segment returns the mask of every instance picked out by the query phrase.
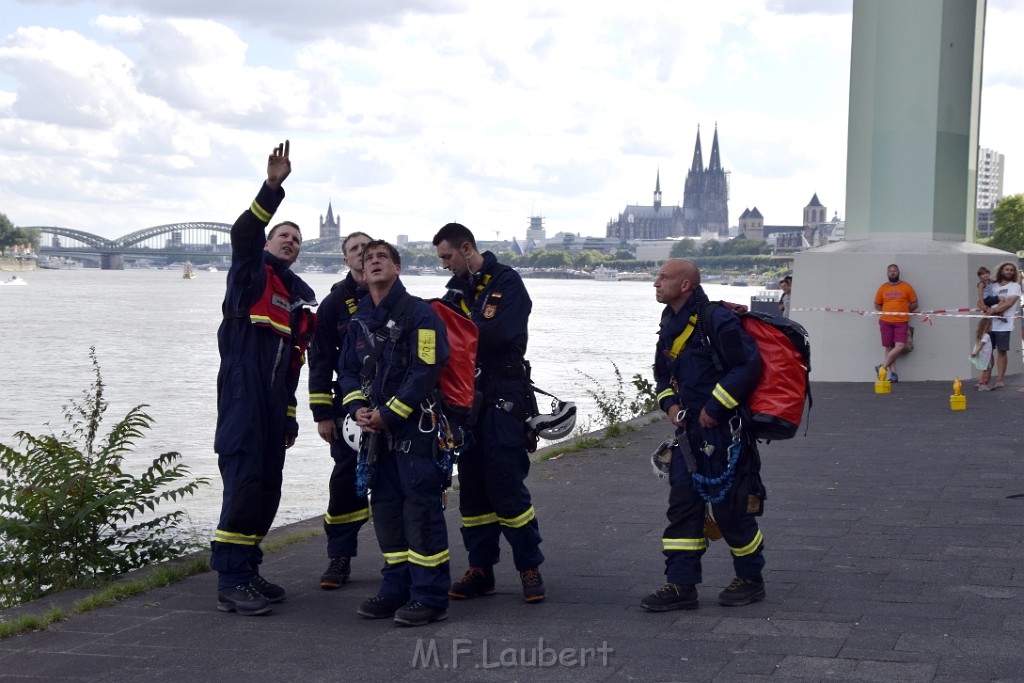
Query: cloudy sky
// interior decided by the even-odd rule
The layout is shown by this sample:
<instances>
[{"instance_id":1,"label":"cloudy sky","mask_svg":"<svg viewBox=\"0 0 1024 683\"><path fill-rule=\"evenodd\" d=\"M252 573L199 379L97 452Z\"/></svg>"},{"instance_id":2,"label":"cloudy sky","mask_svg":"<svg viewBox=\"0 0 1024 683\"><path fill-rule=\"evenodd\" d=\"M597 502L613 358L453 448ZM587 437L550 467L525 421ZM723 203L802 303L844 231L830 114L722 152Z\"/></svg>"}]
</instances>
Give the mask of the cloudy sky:
<instances>
[{"instance_id":1,"label":"cloudy sky","mask_svg":"<svg viewBox=\"0 0 1024 683\"><path fill-rule=\"evenodd\" d=\"M293 169L279 218L296 220L310 239L330 200L345 232L360 229L384 238L428 239L445 222L459 219L483 238L523 236L531 214L544 216L549 235L562 230L598 236L627 203L649 203L658 171L666 205L680 203L699 125L706 159L717 124L723 164L731 173L730 222L747 207L758 206L769 224L795 224L812 193L845 218L845 175L851 0L633 0L474 2L467 0L24 0L0 0L0 208L17 226L69 226L113 238L146 227L182 221L230 222L250 201L264 175L266 156L277 141L291 138ZM1024 65L1018 43L1024 32L1024 0L989 0L980 143L1006 154L1006 193L1024 192Z\"/></svg>"}]
</instances>

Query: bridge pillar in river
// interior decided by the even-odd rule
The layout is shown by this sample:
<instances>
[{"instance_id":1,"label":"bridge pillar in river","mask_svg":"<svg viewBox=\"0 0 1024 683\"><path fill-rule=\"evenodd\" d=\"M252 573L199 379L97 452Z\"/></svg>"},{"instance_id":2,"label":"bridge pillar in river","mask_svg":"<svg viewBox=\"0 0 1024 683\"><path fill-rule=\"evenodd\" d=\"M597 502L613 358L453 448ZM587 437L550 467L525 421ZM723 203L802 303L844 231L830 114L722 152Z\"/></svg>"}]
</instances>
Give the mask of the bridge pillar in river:
<instances>
[{"instance_id":1,"label":"bridge pillar in river","mask_svg":"<svg viewBox=\"0 0 1024 683\"><path fill-rule=\"evenodd\" d=\"M101 270L124 270L124 255L121 253L105 253L101 255Z\"/></svg>"}]
</instances>

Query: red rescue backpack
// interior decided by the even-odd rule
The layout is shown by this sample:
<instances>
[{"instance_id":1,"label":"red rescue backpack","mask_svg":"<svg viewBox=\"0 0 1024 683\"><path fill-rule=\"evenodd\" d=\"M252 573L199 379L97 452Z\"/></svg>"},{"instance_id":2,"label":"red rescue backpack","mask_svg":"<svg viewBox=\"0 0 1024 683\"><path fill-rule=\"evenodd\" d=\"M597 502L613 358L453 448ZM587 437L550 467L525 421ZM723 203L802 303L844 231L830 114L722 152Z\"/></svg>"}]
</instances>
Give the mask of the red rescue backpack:
<instances>
[{"instance_id":1,"label":"red rescue backpack","mask_svg":"<svg viewBox=\"0 0 1024 683\"><path fill-rule=\"evenodd\" d=\"M724 307L738 316L743 329L757 344L762 360L762 376L747 402L750 414L747 418L748 425L756 438L767 440L789 439L796 435L801 422L805 403L813 405L810 388L810 339L806 329L797 322L780 316L750 311L743 305L721 301L706 303L700 314L709 320L713 306ZM712 329L706 331L718 365L722 357Z\"/></svg>"},{"instance_id":2,"label":"red rescue backpack","mask_svg":"<svg viewBox=\"0 0 1024 683\"><path fill-rule=\"evenodd\" d=\"M479 331L475 324L452 305L440 299L433 299L428 302L445 325L449 349L449 359L442 371L440 379L440 389L446 409L447 416L464 426L470 426L474 420L475 373Z\"/></svg>"}]
</instances>

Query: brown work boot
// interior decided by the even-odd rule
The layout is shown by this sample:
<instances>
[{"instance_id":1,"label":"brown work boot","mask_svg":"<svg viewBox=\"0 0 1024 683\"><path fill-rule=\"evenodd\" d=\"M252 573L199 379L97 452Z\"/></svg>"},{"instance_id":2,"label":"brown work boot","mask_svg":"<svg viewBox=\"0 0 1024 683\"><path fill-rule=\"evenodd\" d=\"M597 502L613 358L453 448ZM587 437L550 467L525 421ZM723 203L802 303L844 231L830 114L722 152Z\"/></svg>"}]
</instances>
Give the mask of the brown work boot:
<instances>
[{"instance_id":1,"label":"brown work boot","mask_svg":"<svg viewBox=\"0 0 1024 683\"><path fill-rule=\"evenodd\" d=\"M475 597L490 596L496 593L493 567L489 566L483 567L475 567L471 566L465 573L462 578L452 584L448 592L449 597L457 599L467 599Z\"/></svg>"}]
</instances>

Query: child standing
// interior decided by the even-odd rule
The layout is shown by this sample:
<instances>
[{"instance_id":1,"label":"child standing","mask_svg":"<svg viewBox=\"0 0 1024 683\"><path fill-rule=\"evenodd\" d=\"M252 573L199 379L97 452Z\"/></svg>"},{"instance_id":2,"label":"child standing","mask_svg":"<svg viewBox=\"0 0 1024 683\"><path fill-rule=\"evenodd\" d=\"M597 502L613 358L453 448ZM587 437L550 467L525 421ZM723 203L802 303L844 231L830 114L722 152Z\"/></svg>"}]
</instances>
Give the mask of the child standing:
<instances>
[{"instance_id":1,"label":"child standing","mask_svg":"<svg viewBox=\"0 0 1024 683\"><path fill-rule=\"evenodd\" d=\"M992 388L989 384L993 363L993 346L990 334L992 327L992 320L988 316L979 320L976 333L976 342L970 356L972 362L980 371L977 389L981 391L988 391Z\"/></svg>"}]
</instances>

